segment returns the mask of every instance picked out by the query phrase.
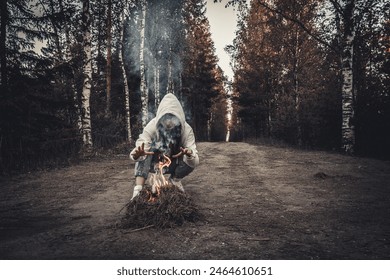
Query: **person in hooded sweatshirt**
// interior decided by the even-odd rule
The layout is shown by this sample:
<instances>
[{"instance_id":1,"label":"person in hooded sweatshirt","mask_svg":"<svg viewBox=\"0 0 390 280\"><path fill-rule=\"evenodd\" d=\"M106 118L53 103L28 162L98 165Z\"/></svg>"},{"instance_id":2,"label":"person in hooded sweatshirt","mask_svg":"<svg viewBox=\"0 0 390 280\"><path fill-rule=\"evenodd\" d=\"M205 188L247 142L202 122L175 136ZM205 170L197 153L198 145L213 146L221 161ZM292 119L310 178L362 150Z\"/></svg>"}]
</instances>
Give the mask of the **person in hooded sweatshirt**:
<instances>
[{"instance_id":1,"label":"person in hooded sweatshirt","mask_svg":"<svg viewBox=\"0 0 390 280\"><path fill-rule=\"evenodd\" d=\"M130 158L136 162L135 167L135 184L132 199L140 193L150 172L154 172L155 164L159 161L159 157L163 154L170 157L172 161L166 173L170 174L170 182L184 192L183 186L181 182L182 178L190 174L199 163L198 152L196 148L195 137L191 126L186 122L184 111L178 99L172 94L168 92L161 101L155 117L145 127L136 142L135 148L130 153Z\"/></svg>"}]
</instances>

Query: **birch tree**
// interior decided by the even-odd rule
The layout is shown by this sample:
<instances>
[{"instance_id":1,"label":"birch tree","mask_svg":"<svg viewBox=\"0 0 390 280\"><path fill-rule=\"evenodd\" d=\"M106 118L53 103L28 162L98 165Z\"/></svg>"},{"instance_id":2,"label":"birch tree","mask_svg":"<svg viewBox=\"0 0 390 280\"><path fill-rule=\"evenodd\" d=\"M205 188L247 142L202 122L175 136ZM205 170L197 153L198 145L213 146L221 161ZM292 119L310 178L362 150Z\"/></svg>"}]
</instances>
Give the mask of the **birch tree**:
<instances>
[{"instance_id":1,"label":"birch tree","mask_svg":"<svg viewBox=\"0 0 390 280\"><path fill-rule=\"evenodd\" d=\"M157 109L159 105L160 101L160 67L158 57L157 57L155 58L154 73L154 90L155 104L155 108ZM158 56L159 52L158 50L157 55Z\"/></svg>"},{"instance_id":2,"label":"birch tree","mask_svg":"<svg viewBox=\"0 0 390 280\"><path fill-rule=\"evenodd\" d=\"M343 15L344 23L342 58L342 75L343 79L342 88L342 147L346 153L353 154L355 147L355 127L354 118L355 112L354 107L354 98L353 67L354 43L355 32L354 25L354 20L355 0L347 0L345 3Z\"/></svg>"},{"instance_id":3,"label":"birch tree","mask_svg":"<svg viewBox=\"0 0 390 280\"><path fill-rule=\"evenodd\" d=\"M205 15L205 2L200 0L191 0L186 3L184 16L187 30L185 50L183 60L184 67L183 74L183 83L182 88L183 92L183 96L190 108L191 120L191 124L195 134L200 141L208 139L208 124L212 118L211 109L213 102L220 93L218 89L220 85L217 79L217 65L218 59L215 54L214 44L211 38L210 27L207 17Z\"/></svg>"},{"instance_id":4,"label":"birch tree","mask_svg":"<svg viewBox=\"0 0 390 280\"><path fill-rule=\"evenodd\" d=\"M83 144L84 148L87 152L91 150L93 145L92 136L91 120L90 109L90 101L92 81L92 61L91 38L91 17L89 8L90 4L89 0L83 0L83 10L82 14L83 18L83 38L84 60L83 70L84 76L81 101L82 117L82 128Z\"/></svg>"},{"instance_id":5,"label":"birch tree","mask_svg":"<svg viewBox=\"0 0 390 280\"><path fill-rule=\"evenodd\" d=\"M112 37L111 33L112 25L112 0L108 0L107 21L107 53L106 74L106 114L107 118L110 114L111 94L112 69L112 52L111 48L112 44Z\"/></svg>"},{"instance_id":6,"label":"birch tree","mask_svg":"<svg viewBox=\"0 0 390 280\"><path fill-rule=\"evenodd\" d=\"M122 11L120 17L120 38L118 46L119 60L121 71L122 71L124 87L125 103L125 116L126 124L127 142L129 143L133 142L132 141L131 122L130 113L130 94L127 75L123 56L124 48L123 49L124 42L124 38L126 19L126 12L128 8L127 6L127 2L126 0Z\"/></svg>"},{"instance_id":7,"label":"birch tree","mask_svg":"<svg viewBox=\"0 0 390 280\"><path fill-rule=\"evenodd\" d=\"M330 0L332 3L336 12L340 14L343 25L343 31L340 37L341 39L341 62L342 84L342 147L345 152L353 155L355 147L355 128L354 117L355 113L354 106L354 91L353 68L354 42L355 32L354 20L355 4L355 0Z\"/></svg>"},{"instance_id":8,"label":"birch tree","mask_svg":"<svg viewBox=\"0 0 390 280\"><path fill-rule=\"evenodd\" d=\"M339 45L341 60L342 92L342 147L343 151L349 154L353 154L355 151L356 137L356 121L355 117L356 103L356 79L354 78L355 60L354 56L355 52L355 43L356 27L360 24L359 20L363 19L365 14L370 12L373 7L381 1L367 0L368 1L347 0L330 0L336 14L336 16L340 21L341 28L337 28L338 33L337 36L340 40ZM383 8L385 8L383 3L382 2Z\"/></svg>"},{"instance_id":9,"label":"birch tree","mask_svg":"<svg viewBox=\"0 0 390 280\"><path fill-rule=\"evenodd\" d=\"M140 73L140 88L142 108L142 127L146 126L148 122L148 117L149 113L148 104L149 103L148 92L146 81L145 62L145 30L147 6L147 1L143 0L141 3L141 9L140 32L140 47L139 51Z\"/></svg>"}]
</instances>

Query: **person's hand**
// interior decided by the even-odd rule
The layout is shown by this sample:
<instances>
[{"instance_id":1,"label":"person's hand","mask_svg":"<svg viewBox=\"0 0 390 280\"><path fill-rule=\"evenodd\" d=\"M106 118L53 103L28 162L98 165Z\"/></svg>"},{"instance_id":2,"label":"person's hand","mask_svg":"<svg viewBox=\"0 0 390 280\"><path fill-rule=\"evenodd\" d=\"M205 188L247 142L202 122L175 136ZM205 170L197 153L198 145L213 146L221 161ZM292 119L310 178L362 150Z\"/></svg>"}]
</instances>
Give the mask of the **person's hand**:
<instances>
[{"instance_id":1,"label":"person's hand","mask_svg":"<svg viewBox=\"0 0 390 280\"><path fill-rule=\"evenodd\" d=\"M178 154L172 156L172 158L176 158L186 155L190 157L191 155L192 157L192 150L188 148L182 148L181 146L180 151Z\"/></svg>"},{"instance_id":2,"label":"person's hand","mask_svg":"<svg viewBox=\"0 0 390 280\"><path fill-rule=\"evenodd\" d=\"M142 143L142 145L137 148L132 154L133 159L136 160L140 157L142 156L149 155L153 155L154 153L155 152L151 152L145 151L144 147L144 143Z\"/></svg>"}]
</instances>

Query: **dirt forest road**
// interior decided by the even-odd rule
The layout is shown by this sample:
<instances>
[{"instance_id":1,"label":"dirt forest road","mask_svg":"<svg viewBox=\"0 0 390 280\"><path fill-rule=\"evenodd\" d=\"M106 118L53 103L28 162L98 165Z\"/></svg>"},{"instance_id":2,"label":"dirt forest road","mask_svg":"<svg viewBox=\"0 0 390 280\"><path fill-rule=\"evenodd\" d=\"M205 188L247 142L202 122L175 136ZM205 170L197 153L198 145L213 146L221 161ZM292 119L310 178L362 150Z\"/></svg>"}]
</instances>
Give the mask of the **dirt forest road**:
<instances>
[{"instance_id":1,"label":"dirt forest road","mask_svg":"<svg viewBox=\"0 0 390 280\"><path fill-rule=\"evenodd\" d=\"M183 180L186 191L192 198L205 218L201 221L167 229L149 228L137 231L116 228L116 224L124 214L120 211L130 199L133 185L133 166L125 154L87 161L75 166L49 171L43 171L0 180L0 259L305 259L390 259L390 162L346 156L331 153L240 143L198 143L201 164L191 175Z\"/></svg>"}]
</instances>

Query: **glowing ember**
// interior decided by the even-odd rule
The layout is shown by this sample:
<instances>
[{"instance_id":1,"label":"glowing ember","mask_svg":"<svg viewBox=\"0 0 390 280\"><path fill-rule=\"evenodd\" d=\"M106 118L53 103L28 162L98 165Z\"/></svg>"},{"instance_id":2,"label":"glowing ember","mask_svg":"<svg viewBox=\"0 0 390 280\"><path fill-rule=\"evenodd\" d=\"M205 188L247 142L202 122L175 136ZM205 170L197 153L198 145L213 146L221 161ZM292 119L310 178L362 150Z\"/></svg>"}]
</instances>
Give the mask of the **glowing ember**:
<instances>
[{"instance_id":1,"label":"glowing ember","mask_svg":"<svg viewBox=\"0 0 390 280\"><path fill-rule=\"evenodd\" d=\"M148 202L155 202L159 196L160 194L160 189L164 187L168 187L170 183L166 179L164 175L164 169L165 167L169 167L171 163L171 161L169 157L163 154L158 163L156 164L155 168L155 172L150 178L152 186L152 191L148 200Z\"/></svg>"}]
</instances>

